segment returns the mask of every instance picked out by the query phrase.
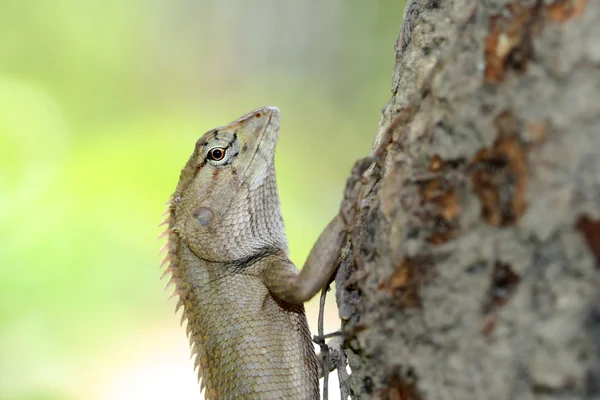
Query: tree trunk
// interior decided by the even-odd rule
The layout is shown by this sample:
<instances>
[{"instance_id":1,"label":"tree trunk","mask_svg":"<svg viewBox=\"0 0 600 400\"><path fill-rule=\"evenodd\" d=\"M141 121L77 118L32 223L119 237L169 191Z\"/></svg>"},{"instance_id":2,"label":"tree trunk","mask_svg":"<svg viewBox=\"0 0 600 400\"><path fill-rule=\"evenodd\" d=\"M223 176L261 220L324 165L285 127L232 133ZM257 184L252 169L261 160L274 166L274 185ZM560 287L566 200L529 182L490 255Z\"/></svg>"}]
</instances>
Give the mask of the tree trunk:
<instances>
[{"instance_id":1,"label":"tree trunk","mask_svg":"<svg viewBox=\"0 0 600 400\"><path fill-rule=\"evenodd\" d=\"M391 99L385 108L373 149L377 163L359 162L348 185L347 197L357 212L336 281L338 303L346 337L345 346L351 373L349 385L353 399L600 399L600 2L583 0L530 1L420 0L407 5L404 23L397 42Z\"/></svg>"}]
</instances>

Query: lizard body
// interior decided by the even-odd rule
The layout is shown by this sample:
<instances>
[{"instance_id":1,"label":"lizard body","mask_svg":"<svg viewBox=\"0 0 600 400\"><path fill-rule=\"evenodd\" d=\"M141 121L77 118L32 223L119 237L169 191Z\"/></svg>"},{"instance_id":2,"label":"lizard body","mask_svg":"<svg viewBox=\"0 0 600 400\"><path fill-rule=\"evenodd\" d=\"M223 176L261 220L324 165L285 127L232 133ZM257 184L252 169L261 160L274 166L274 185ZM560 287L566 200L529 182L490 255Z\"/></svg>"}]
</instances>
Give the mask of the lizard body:
<instances>
[{"instance_id":1,"label":"lizard body","mask_svg":"<svg viewBox=\"0 0 600 400\"><path fill-rule=\"evenodd\" d=\"M241 117L232 123L209 131L198 140L194 151L181 173L179 182L169 204L168 217L167 268L179 299L177 308L183 306L190 341L207 399L319 399L318 364L305 315L303 304L327 284L335 268L339 250L345 237L345 225L341 216L336 216L318 238L301 272L289 260L275 177L274 153L279 131L279 110L273 107L263 107Z\"/></svg>"}]
</instances>

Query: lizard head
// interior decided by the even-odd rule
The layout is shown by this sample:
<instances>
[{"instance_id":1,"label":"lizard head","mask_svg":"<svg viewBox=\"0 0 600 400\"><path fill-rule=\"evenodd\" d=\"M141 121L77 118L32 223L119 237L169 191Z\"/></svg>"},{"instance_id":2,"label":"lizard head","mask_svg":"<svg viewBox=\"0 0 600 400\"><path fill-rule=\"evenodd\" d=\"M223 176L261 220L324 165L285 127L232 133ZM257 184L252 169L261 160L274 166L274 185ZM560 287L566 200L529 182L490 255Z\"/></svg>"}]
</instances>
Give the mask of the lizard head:
<instances>
[{"instance_id":1,"label":"lizard head","mask_svg":"<svg viewBox=\"0 0 600 400\"><path fill-rule=\"evenodd\" d=\"M197 141L194 152L181 172L180 179L171 201L170 230L178 240L183 241L197 257L210 261L225 262L238 261L255 255L265 248L276 248L288 251L279 206L279 201L275 178L274 153L279 131L279 110L274 107L263 107L241 117L232 123L207 132Z\"/></svg>"}]
</instances>

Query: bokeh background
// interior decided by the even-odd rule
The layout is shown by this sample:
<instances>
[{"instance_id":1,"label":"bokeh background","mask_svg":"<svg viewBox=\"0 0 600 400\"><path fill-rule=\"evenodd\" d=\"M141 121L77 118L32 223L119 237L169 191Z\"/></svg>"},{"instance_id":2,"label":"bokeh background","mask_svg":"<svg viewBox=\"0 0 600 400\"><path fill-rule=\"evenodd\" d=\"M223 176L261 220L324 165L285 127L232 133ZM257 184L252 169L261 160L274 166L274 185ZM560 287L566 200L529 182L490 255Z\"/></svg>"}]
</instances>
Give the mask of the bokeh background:
<instances>
[{"instance_id":1,"label":"bokeh background","mask_svg":"<svg viewBox=\"0 0 600 400\"><path fill-rule=\"evenodd\" d=\"M393 48L402 16L403 0L314 0L292 1L266 0L0 0L0 293L0 400L145 399L199 399L186 337L160 278L158 229L165 203L176 185L180 171L201 134L261 105L277 105L282 113L282 131L276 155L277 176L293 261L301 266L315 238L338 209L345 180L355 159L367 155L384 105L388 99L394 58ZM329 296L328 331L339 328L333 296ZM316 332L317 308L314 300L307 306L311 328Z\"/></svg>"}]
</instances>

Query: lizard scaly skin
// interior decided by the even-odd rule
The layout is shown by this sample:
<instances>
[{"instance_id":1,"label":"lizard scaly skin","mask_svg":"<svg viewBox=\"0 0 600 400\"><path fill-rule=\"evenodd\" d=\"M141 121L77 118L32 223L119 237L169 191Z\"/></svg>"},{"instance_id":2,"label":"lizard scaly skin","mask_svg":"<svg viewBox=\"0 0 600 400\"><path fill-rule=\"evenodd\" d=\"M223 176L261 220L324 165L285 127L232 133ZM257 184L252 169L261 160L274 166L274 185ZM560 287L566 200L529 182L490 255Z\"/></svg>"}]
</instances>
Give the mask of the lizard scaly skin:
<instances>
[{"instance_id":1,"label":"lizard scaly skin","mask_svg":"<svg viewBox=\"0 0 600 400\"><path fill-rule=\"evenodd\" d=\"M179 298L178 307L183 306L190 341L207 399L319 399L318 364L305 315L303 302L315 295L329 280L335 268L338 252L345 236L345 224L340 216L336 216L318 238L301 272L289 260L275 177L274 155L279 129L279 110L273 107L263 107L241 117L228 125L209 131L197 141L194 152L183 169L176 190L169 203L167 256L166 261Z\"/></svg>"}]
</instances>

